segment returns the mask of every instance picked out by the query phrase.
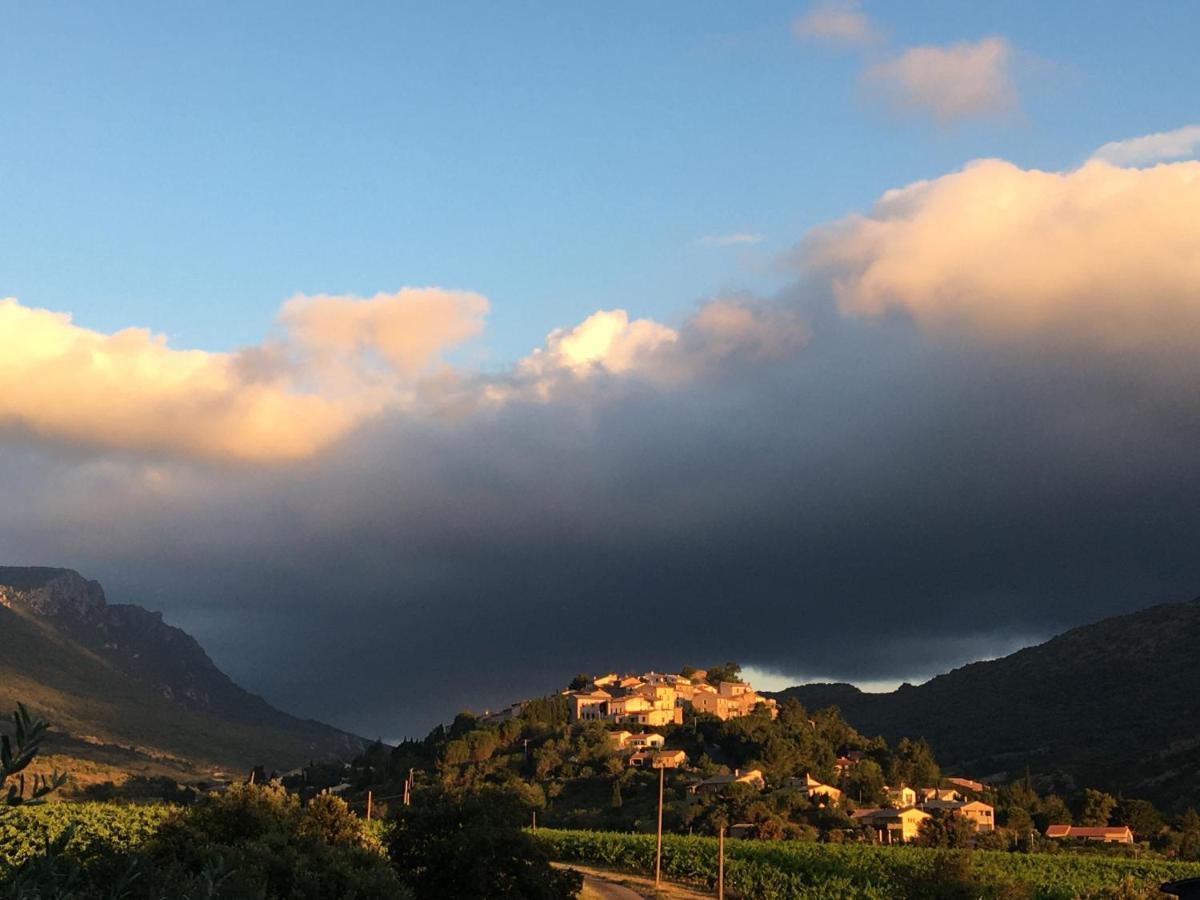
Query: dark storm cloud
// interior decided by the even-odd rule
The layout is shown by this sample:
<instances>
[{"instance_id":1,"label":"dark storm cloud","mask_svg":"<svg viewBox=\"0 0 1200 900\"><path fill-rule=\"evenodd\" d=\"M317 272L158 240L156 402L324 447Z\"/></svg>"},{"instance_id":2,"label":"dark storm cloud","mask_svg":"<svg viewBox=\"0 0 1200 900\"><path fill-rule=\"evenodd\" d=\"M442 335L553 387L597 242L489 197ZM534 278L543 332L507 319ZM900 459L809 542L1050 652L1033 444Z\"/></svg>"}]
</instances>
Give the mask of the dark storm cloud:
<instances>
[{"instance_id":1,"label":"dark storm cloud","mask_svg":"<svg viewBox=\"0 0 1200 900\"><path fill-rule=\"evenodd\" d=\"M287 709L385 738L419 733L465 706L478 710L561 687L577 670L666 668L731 659L800 677L876 680L920 677L1113 612L1194 596L1200 588L1200 410L1196 288L1200 274L1200 163L1125 170L1093 162L1069 174L1028 171L993 160L886 195L875 209L817 233L801 246L802 282L770 306L732 299L703 306L677 331L612 310L550 337L546 348L497 378L460 376L419 386L403 409L367 419L328 451L270 464L201 461L41 444L27 435L0 443L0 544L5 562L73 565L104 581L113 599L145 604L195 633L231 675Z\"/></svg>"},{"instance_id":2,"label":"dark storm cloud","mask_svg":"<svg viewBox=\"0 0 1200 900\"><path fill-rule=\"evenodd\" d=\"M577 670L665 667L730 658L801 676L876 679L925 675L1037 635L1123 609L1191 595L1200 581L1192 540L1200 521L1200 404L1193 389L1200 365L1178 358L1158 366L1037 354L965 340L930 342L907 323L865 323L818 316L811 345L783 359L725 365L683 385L663 389L635 381L581 390L567 402L516 404L453 422L408 418L379 422L334 456L267 475L242 472L162 473L163 492L113 462L93 477L128 497L119 509L92 506L79 482L57 501L53 533L26 535L27 543L78 547L77 565L102 578L115 598L167 609L168 618L194 630L233 675L287 708L385 737L418 733L462 707L483 708L558 687Z\"/></svg>"}]
</instances>

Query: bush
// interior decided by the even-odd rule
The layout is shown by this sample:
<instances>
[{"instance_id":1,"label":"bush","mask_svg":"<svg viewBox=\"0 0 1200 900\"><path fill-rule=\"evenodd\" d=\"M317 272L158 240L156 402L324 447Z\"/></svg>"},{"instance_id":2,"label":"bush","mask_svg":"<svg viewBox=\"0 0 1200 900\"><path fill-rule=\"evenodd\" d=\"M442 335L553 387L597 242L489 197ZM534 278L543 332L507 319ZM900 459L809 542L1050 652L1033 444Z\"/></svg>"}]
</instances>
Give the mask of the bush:
<instances>
[{"instance_id":1,"label":"bush","mask_svg":"<svg viewBox=\"0 0 1200 900\"><path fill-rule=\"evenodd\" d=\"M489 787L476 794L458 797L443 792L424 798L416 805L401 809L389 835L389 852L400 877L412 890L418 900L569 900L579 894L581 879L576 873L554 870L543 847L521 828L528 807L514 793Z\"/></svg>"},{"instance_id":2,"label":"bush","mask_svg":"<svg viewBox=\"0 0 1200 900\"><path fill-rule=\"evenodd\" d=\"M105 806L59 807L52 827L43 828L43 842L36 853L26 844L19 855L5 852L13 867L0 884L0 897L30 899L51 897L84 900L117 897L138 900L201 898L319 900L335 897L350 900L393 900L407 895L383 853L377 836L335 797L320 797L304 809L278 784L233 786L223 795L209 795L190 810L170 812L162 808ZM140 823L121 838L111 824L124 819ZM24 815L38 816L53 807L45 807ZM99 825L100 835L88 833Z\"/></svg>"}]
</instances>

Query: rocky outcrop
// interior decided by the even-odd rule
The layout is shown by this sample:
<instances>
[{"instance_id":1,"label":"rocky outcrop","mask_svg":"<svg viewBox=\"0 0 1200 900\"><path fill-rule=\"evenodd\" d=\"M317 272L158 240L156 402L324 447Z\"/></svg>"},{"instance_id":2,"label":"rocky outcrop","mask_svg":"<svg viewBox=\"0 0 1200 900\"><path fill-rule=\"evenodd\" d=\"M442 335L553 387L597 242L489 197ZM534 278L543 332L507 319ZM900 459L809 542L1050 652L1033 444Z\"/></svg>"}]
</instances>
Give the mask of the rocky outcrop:
<instances>
[{"instance_id":1,"label":"rocky outcrop","mask_svg":"<svg viewBox=\"0 0 1200 900\"><path fill-rule=\"evenodd\" d=\"M85 579L77 572L66 569L0 567L0 605L42 617L66 619L82 623L102 622L107 605L103 589L98 582Z\"/></svg>"}]
</instances>

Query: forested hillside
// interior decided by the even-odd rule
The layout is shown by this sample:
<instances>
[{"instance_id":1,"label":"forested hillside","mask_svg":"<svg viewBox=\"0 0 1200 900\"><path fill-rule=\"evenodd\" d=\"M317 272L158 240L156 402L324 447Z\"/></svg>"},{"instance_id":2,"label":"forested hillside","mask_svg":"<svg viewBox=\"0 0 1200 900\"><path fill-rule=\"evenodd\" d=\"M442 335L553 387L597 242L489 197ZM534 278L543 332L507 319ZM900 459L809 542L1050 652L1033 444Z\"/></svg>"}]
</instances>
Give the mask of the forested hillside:
<instances>
[{"instance_id":1,"label":"forested hillside","mask_svg":"<svg viewBox=\"0 0 1200 900\"><path fill-rule=\"evenodd\" d=\"M867 694L845 684L817 684L789 688L776 696L793 697L811 708L835 705L858 730L895 740L902 735L927 739L944 765L984 775L1057 774L1078 783L1150 798L1168 808L1196 805L1200 798L1200 673L1195 661L1200 640L1200 600L1162 605L1071 630L1045 643L996 660L970 664L915 687L906 685L891 693Z\"/></svg>"}]
</instances>

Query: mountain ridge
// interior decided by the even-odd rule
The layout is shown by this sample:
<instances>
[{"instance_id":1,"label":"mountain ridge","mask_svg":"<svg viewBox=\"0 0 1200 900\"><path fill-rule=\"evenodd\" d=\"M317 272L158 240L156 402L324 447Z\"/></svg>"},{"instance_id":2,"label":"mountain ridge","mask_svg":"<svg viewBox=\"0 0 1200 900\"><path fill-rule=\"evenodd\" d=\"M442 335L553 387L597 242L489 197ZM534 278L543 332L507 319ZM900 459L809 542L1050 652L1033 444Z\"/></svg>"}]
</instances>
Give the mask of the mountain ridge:
<instances>
[{"instance_id":1,"label":"mountain ridge","mask_svg":"<svg viewBox=\"0 0 1200 900\"><path fill-rule=\"evenodd\" d=\"M917 686L905 685L890 693L865 693L851 685L833 683L793 686L775 694L778 699L794 697L809 708L836 706L858 730L895 740L903 734L927 739L943 763L982 776L1012 777L1030 772L1173 803L1200 800L1200 672L1190 662L1200 641L1200 598L1178 603L1165 603L1073 628L1042 643L996 659L969 663Z\"/></svg>"},{"instance_id":2,"label":"mountain ridge","mask_svg":"<svg viewBox=\"0 0 1200 900\"><path fill-rule=\"evenodd\" d=\"M21 700L50 721L55 732L50 748L81 758L128 758L132 767L163 767L191 774L228 769L239 771L257 764L286 770L313 760L354 756L366 744L361 738L315 721L301 719L274 708L266 700L241 688L218 668L196 640L182 630L164 622L161 614L130 604L109 604L100 584L71 569L43 567L0 567L0 700L8 707Z\"/></svg>"}]
</instances>

